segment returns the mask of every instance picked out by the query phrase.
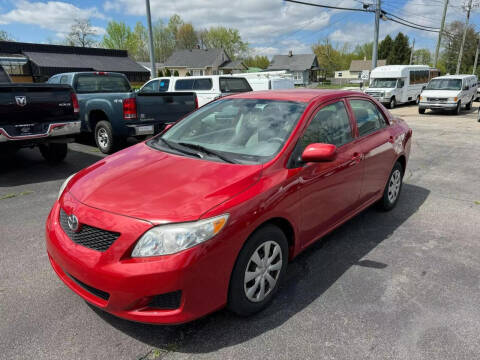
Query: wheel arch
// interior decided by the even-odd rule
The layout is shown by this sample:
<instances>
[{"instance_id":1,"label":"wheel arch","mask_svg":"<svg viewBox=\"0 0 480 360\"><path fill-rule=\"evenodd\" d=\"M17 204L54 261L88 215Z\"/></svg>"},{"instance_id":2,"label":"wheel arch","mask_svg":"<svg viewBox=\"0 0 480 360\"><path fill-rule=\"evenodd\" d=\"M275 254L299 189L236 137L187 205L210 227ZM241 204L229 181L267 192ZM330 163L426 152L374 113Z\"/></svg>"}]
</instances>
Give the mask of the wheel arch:
<instances>
[{"instance_id":1,"label":"wheel arch","mask_svg":"<svg viewBox=\"0 0 480 360\"><path fill-rule=\"evenodd\" d=\"M396 162L399 162L401 164L403 172L403 176L405 174L407 162L406 158L407 157L403 154L399 156Z\"/></svg>"},{"instance_id":2,"label":"wheel arch","mask_svg":"<svg viewBox=\"0 0 480 360\"><path fill-rule=\"evenodd\" d=\"M294 227L290 221L283 217L273 217L263 222L256 227L248 236L244 246L248 240L253 234L261 228L268 225L273 225L279 228L285 235L287 239L289 251L289 258L292 259L295 252L296 239Z\"/></svg>"},{"instance_id":3,"label":"wheel arch","mask_svg":"<svg viewBox=\"0 0 480 360\"><path fill-rule=\"evenodd\" d=\"M88 121L88 125L91 131L94 132L95 130L96 124L100 121L110 121L105 111L98 109L94 109L89 112Z\"/></svg>"}]
</instances>

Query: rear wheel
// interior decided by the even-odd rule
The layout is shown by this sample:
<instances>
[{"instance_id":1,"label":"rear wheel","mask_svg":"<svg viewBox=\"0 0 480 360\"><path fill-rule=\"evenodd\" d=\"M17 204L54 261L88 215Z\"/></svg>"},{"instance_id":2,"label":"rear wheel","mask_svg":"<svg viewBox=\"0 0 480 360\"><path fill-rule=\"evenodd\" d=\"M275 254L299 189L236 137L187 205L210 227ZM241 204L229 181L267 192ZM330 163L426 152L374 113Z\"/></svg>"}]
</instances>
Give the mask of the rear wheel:
<instances>
[{"instance_id":1,"label":"rear wheel","mask_svg":"<svg viewBox=\"0 0 480 360\"><path fill-rule=\"evenodd\" d=\"M473 96L470 102L466 104L466 110L471 110L473 101L474 101L474 100Z\"/></svg>"},{"instance_id":2,"label":"rear wheel","mask_svg":"<svg viewBox=\"0 0 480 360\"><path fill-rule=\"evenodd\" d=\"M102 120L98 122L95 127L95 141L97 146L103 154L111 154L115 151L115 147L118 145L114 138L113 134L113 130L110 122Z\"/></svg>"},{"instance_id":3,"label":"rear wheel","mask_svg":"<svg viewBox=\"0 0 480 360\"><path fill-rule=\"evenodd\" d=\"M382 210L387 211L393 209L396 205L398 201L403 183L403 176L404 170L402 166L399 162L396 162L391 172L387 183L385 187L382 199L379 202L379 206Z\"/></svg>"},{"instance_id":4,"label":"rear wheel","mask_svg":"<svg viewBox=\"0 0 480 360\"><path fill-rule=\"evenodd\" d=\"M39 149L41 154L49 164L55 165L63 161L66 157L68 151L68 147L66 143L52 143L48 144L43 144L39 145Z\"/></svg>"},{"instance_id":5,"label":"rear wheel","mask_svg":"<svg viewBox=\"0 0 480 360\"><path fill-rule=\"evenodd\" d=\"M284 276L286 270L288 259L288 243L285 235L282 230L273 225L266 225L255 232L246 243L239 255L232 274L229 291L228 308L233 312L241 316L246 316L251 315L265 308L271 300L277 291L280 283Z\"/></svg>"}]
</instances>

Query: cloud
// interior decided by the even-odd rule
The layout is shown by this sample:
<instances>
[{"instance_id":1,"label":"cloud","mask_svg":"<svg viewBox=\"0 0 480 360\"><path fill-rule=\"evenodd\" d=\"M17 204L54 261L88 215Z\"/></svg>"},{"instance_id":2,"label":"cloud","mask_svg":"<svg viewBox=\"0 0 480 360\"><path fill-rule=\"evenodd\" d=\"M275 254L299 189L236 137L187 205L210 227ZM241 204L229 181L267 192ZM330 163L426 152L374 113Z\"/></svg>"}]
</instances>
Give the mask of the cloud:
<instances>
[{"instance_id":1,"label":"cloud","mask_svg":"<svg viewBox=\"0 0 480 360\"><path fill-rule=\"evenodd\" d=\"M92 18L101 19L105 19L105 16L95 7L83 9L72 4L60 1L55 1L39 2L24 0L14 2L14 9L0 15L0 24L5 24L18 23L30 25L35 25L45 29L51 30L61 37L68 33L75 19L88 19ZM95 29L99 35L104 33L104 29L96 26Z\"/></svg>"}]
</instances>

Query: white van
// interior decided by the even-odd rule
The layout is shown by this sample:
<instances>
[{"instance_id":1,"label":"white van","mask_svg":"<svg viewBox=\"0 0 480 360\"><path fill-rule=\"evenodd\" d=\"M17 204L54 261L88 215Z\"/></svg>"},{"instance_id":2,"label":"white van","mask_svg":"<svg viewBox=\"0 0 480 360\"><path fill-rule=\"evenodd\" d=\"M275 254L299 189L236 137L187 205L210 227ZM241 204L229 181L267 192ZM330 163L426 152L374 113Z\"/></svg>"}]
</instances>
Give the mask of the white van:
<instances>
[{"instance_id":1,"label":"white van","mask_svg":"<svg viewBox=\"0 0 480 360\"><path fill-rule=\"evenodd\" d=\"M139 92L147 93L164 92L179 92L183 91L196 93L199 107L219 97L236 93L253 91L247 80L243 77L238 77L226 75L213 75L211 76L200 76L178 77L156 78L149 81L140 88Z\"/></svg>"},{"instance_id":2,"label":"white van","mask_svg":"<svg viewBox=\"0 0 480 360\"><path fill-rule=\"evenodd\" d=\"M420 95L424 87L428 84L430 72L429 66L423 65L389 65L375 68L370 75L370 86L364 91L379 101L387 105L392 109L398 104L403 103L414 102L419 103Z\"/></svg>"},{"instance_id":3,"label":"white van","mask_svg":"<svg viewBox=\"0 0 480 360\"><path fill-rule=\"evenodd\" d=\"M450 110L459 115L463 104L467 110L470 110L477 95L477 83L478 81L476 75L448 75L439 77L433 78L422 93L419 105L419 113L424 114L426 109L437 109Z\"/></svg>"}]
</instances>

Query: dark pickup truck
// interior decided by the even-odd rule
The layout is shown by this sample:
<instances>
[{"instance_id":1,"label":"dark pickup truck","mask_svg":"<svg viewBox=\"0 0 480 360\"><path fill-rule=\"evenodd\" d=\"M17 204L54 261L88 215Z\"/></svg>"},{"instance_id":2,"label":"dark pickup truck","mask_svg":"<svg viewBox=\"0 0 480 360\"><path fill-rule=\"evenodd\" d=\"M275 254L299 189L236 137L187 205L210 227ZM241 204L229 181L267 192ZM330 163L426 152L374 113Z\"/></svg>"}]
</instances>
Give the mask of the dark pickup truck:
<instances>
[{"instance_id":1,"label":"dark pickup truck","mask_svg":"<svg viewBox=\"0 0 480 360\"><path fill-rule=\"evenodd\" d=\"M73 87L78 97L80 109L80 118L82 122L82 132L93 133L98 148L104 153L109 154L123 146L127 137L133 137L142 138L156 134L162 131L167 124L175 122L198 107L196 94L192 92L167 93L137 92L133 91L129 82L125 75L112 72L73 72L54 75L47 82L51 84L67 84Z\"/></svg>"},{"instance_id":2,"label":"dark pickup truck","mask_svg":"<svg viewBox=\"0 0 480 360\"><path fill-rule=\"evenodd\" d=\"M51 164L63 161L67 154L67 143L73 141L74 135L80 133L79 108L77 98L72 88L67 85L35 84L17 84L11 83L9 76L0 65L0 149L1 153L14 152L23 147L34 147L38 146L43 157Z\"/></svg>"}]
</instances>

